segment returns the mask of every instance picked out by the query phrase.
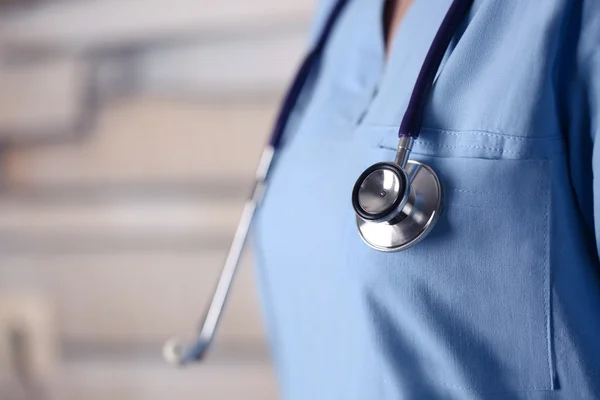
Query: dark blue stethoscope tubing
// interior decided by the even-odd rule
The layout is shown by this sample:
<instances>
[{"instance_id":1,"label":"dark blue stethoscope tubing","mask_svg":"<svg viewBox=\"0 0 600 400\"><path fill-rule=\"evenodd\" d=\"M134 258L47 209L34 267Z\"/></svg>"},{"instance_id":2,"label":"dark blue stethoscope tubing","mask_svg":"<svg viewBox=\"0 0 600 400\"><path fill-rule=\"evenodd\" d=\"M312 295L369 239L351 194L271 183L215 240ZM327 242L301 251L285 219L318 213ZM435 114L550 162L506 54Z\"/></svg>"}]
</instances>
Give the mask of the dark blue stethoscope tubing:
<instances>
[{"instance_id":1,"label":"dark blue stethoscope tubing","mask_svg":"<svg viewBox=\"0 0 600 400\"><path fill-rule=\"evenodd\" d=\"M269 145L274 149L278 148L285 130L288 120L296 105L304 87L313 69L316 65L339 16L343 11L349 0L338 0L331 11L322 29L317 41L313 46L312 50L306 55L284 98L269 141Z\"/></svg>"},{"instance_id":2,"label":"dark blue stethoscope tubing","mask_svg":"<svg viewBox=\"0 0 600 400\"><path fill-rule=\"evenodd\" d=\"M398 135L400 138L407 137L417 138L421 129L423 113L429 98L430 93L437 73L440 65L454 35L457 31L472 3L472 0L454 0L444 18L434 38L423 63L416 81L406 110L399 129Z\"/></svg>"}]
</instances>

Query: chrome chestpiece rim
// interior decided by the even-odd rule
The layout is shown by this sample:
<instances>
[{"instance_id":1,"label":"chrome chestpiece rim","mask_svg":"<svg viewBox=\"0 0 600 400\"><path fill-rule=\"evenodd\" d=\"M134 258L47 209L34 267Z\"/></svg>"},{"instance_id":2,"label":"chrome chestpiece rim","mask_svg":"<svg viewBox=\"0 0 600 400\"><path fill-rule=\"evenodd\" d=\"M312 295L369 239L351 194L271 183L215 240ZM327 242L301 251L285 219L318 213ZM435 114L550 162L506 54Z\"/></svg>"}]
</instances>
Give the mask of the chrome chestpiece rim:
<instances>
[{"instance_id":1,"label":"chrome chestpiece rim","mask_svg":"<svg viewBox=\"0 0 600 400\"><path fill-rule=\"evenodd\" d=\"M373 165L364 171L358 179L353 191L353 206L358 216L363 219L374 223L379 222L386 222L391 220L400 213L408 198L408 180L404 171L397 164L385 162L381 162Z\"/></svg>"},{"instance_id":2,"label":"chrome chestpiece rim","mask_svg":"<svg viewBox=\"0 0 600 400\"><path fill-rule=\"evenodd\" d=\"M438 178L434 171L429 166L409 159L405 168L401 168L398 164L390 162L382 162L373 165L363 172L355 184L352 195L353 207L356 213L356 222L360 236L369 246L377 250L388 252L404 250L416 244L426 237L436 223L440 213L441 205L441 186Z\"/></svg>"}]
</instances>

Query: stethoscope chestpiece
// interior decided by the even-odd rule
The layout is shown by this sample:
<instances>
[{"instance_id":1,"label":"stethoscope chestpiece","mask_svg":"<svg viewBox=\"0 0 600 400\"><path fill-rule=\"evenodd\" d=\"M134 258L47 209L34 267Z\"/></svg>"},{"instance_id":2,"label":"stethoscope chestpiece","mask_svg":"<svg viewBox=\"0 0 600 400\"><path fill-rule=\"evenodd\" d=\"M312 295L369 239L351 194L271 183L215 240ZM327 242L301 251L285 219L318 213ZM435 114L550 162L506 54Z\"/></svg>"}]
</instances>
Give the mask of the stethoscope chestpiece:
<instances>
[{"instance_id":1,"label":"stethoscope chestpiece","mask_svg":"<svg viewBox=\"0 0 600 400\"><path fill-rule=\"evenodd\" d=\"M439 217L442 203L442 194L440 182L434 170L426 165L409 159L414 140L418 137L422 127L423 112L441 62L455 33L473 0L453 0L438 30L423 62L398 132L399 140L397 153L393 163L386 162L374 164L361 174L354 187L352 194L352 202L356 215L356 221L360 236L368 245L377 250L387 252L404 250L413 246L425 238L433 228Z\"/></svg>"},{"instance_id":2,"label":"stethoscope chestpiece","mask_svg":"<svg viewBox=\"0 0 600 400\"><path fill-rule=\"evenodd\" d=\"M439 216L442 202L441 187L438 177L431 167L413 160L409 160L404 168L394 162L380 162L369 167L358 178L352 191L352 202L356 215L356 221L359 233L364 242L376 250L388 252L405 250L423 240L435 225Z\"/></svg>"},{"instance_id":3,"label":"stethoscope chestpiece","mask_svg":"<svg viewBox=\"0 0 600 400\"><path fill-rule=\"evenodd\" d=\"M403 169L396 164L389 162L379 162L366 169L357 180L353 190L352 199L353 206L358 216L362 219L373 223L388 222L399 216L407 203L410 193L408 179Z\"/></svg>"}]
</instances>

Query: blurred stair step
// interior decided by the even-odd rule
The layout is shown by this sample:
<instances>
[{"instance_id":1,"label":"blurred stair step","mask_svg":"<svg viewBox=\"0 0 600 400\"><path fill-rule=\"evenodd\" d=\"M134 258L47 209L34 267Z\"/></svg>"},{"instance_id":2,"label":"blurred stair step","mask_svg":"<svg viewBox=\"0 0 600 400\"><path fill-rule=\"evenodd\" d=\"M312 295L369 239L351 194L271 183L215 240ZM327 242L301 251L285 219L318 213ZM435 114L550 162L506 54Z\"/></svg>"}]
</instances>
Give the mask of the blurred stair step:
<instances>
[{"instance_id":1,"label":"blurred stair step","mask_svg":"<svg viewBox=\"0 0 600 400\"><path fill-rule=\"evenodd\" d=\"M158 46L135 51L138 57L135 79L138 86L147 92L176 93L182 95L201 96L207 98L211 96L247 97L280 94L289 83L291 76L298 66L301 55L305 52L307 44L305 29L297 32L274 32L259 38L246 35L235 40L221 41L217 40L205 42L197 41L174 43L169 46Z\"/></svg>"},{"instance_id":2,"label":"blurred stair step","mask_svg":"<svg viewBox=\"0 0 600 400\"><path fill-rule=\"evenodd\" d=\"M198 254L166 253L162 252L118 255L112 254L99 254L60 256L35 255L0 258L0 291L25 290L42 293L53 300L57 318L57 330L62 338L78 342L107 343L134 342L160 342L174 335L188 337L196 331L198 322L208 304L222 267L225 251L206 252ZM236 277L219 332L219 340L241 343L262 342L264 331L256 290L255 278L250 252L246 252Z\"/></svg>"},{"instance_id":3,"label":"blurred stair step","mask_svg":"<svg viewBox=\"0 0 600 400\"><path fill-rule=\"evenodd\" d=\"M252 179L262 149L267 139L274 115L276 100L269 100L265 102L212 104L170 100L159 98L135 98L113 104L103 111L95 129L81 140L47 145L37 145L9 147L0 161L5 187L31 187L37 185L106 185L127 182L178 181L195 180L199 178L217 180L242 177Z\"/></svg>"},{"instance_id":4,"label":"blurred stair step","mask_svg":"<svg viewBox=\"0 0 600 400\"><path fill-rule=\"evenodd\" d=\"M43 197L29 203L21 198L7 199L0 194L0 239L0 251L11 252L7 245L19 246L19 241L25 241L24 247L32 251L37 250L36 241L44 241L75 240L70 246L75 246L88 238L110 242L125 241L142 244L146 240L175 240L179 238L184 241L227 237L232 236L242 210L243 200L238 195L229 199L227 194L222 194L218 192L205 194L209 199L198 196L185 196L168 198L164 195L156 199L151 197L115 197L96 202L75 199L71 202L67 199L60 202L44 202ZM250 182L240 183L240 194L250 188Z\"/></svg>"},{"instance_id":5,"label":"blurred stair step","mask_svg":"<svg viewBox=\"0 0 600 400\"><path fill-rule=\"evenodd\" d=\"M209 363L184 369L174 369L162 364L103 362L67 362L60 377L54 385L56 393L61 400L163 400L167 399L186 400L275 400L279 398L271 365L261 362L238 364L234 362L223 365Z\"/></svg>"},{"instance_id":6,"label":"blurred stair step","mask_svg":"<svg viewBox=\"0 0 600 400\"><path fill-rule=\"evenodd\" d=\"M206 0L172 0L167 3L154 0L94 0L96 1L56 2L48 2L35 7L24 7L18 12L13 12L0 19L0 45L23 49L36 49L81 50L99 48L110 46L127 46L128 44L159 40L176 36L195 34L201 36L225 30L239 32L239 38L248 34L248 30L273 26L280 27L299 25L307 26L314 6L311 0L284 2L273 0L255 0L251 2L243 0L230 0L226 2L214 2Z\"/></svg>"},{"instance_id":7,"label":"blurred stair step","mask_svg":"<svg viewBox=\"0 0 600 400\"><path fill-rule=\"evenodd\" d=\"M14 66L0 67L0 140L7 142L35 139L47 139L53 135L62 134L75 128L86 105L87 88L85 87L86 77L88 73L85 63L71 58L51 58L39 63Z\"/></svg>"}]
</instances>

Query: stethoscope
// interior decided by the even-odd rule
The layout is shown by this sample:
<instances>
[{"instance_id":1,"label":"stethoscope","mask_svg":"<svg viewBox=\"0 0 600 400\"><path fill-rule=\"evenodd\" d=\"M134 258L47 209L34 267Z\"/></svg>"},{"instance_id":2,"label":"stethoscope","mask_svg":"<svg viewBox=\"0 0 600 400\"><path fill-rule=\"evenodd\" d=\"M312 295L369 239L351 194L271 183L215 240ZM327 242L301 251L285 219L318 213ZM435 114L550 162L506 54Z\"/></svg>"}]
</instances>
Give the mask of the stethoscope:
<instances>
[{"instance_id":1,"label":"stethoscope","mask_svg":"<svg viewBox=\"0 0 600 400\"><path fill-rule=\"evenodd\" d=\"M433 228L441 212L442 198L441 184L434 170L426 164L409 159L413 144L420 131L423 111L436 75L444 55L453 37L473 0L454 0L451 5L435 36L421 68L399 130L399 141L394 162L379 162L366 169L357 180L352 191L352 204L356 214L356 222L360 236L367 245L379 251L389 252L405 250L423 240ZM264 193L266 181L274 155L280 144L289 117L313 68L318 62L335 23L349 0L338 0L331 12L314 47L305 58L286 96L275 124L271 138L262 155L257 169L254 189L245 205L220 277L197 338L191 345L186 346L175 340L168 341L163 348L164 357L168 362L178 365L199 361L204 357L215 333L249 232L253 217Z\"/></svg>"}]
</instances>

